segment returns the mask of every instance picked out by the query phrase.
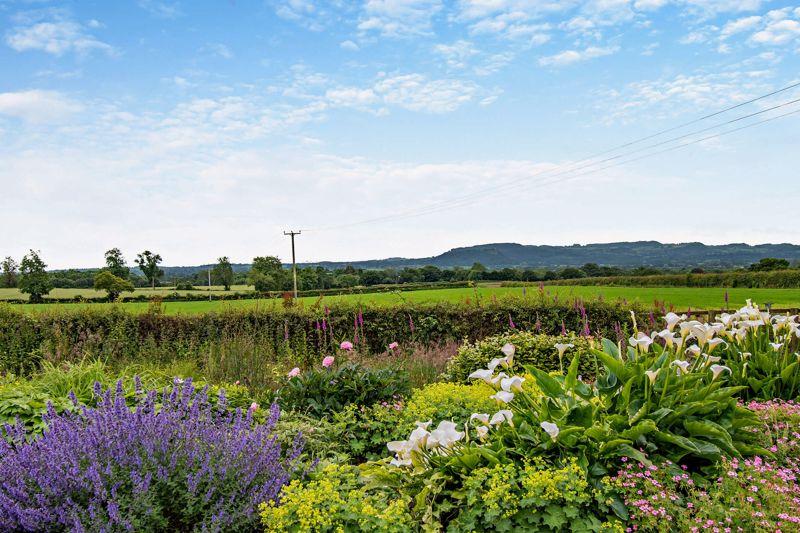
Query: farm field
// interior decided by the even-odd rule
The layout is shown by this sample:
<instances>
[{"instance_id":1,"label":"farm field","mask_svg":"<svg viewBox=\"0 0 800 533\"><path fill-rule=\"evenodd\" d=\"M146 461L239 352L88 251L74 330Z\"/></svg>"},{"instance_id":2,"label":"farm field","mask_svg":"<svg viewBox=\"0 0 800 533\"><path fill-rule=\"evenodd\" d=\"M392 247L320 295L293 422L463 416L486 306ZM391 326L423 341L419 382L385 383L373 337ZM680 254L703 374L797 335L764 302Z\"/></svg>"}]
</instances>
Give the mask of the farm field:
<instances>
[{"instance_id":1,"label":"farm field","mask_svg":"<svg viewBox=\"0 0 800 533\"><path fill-rule=\"evenodd\" d=\"M157 295L162 296L175 293L182 294L191 294L206 293L210 290L213 293L224 293L224 287L212 285L210 288L206 286L198 286L193 290L189 291L183 290L176 290L174 286L156 287L155 289L147 288L136 288L133 293L125 293L124 296L137 296L141 295L150 296ZM92 288L54 288L48 295L48 297L57 298L74 298L79 296L87 298L91 298L106 297L105 291L99 291ZM0 301L12 299L26 299L28 295L21 293L17 288L0 288ZM247 292L253 289L251 286L241 285L233 285L228 293Z\"/></svg>"},{"instance_id":2,"label":"farm field","mask_svg":"<svg viewBox=\"0 0 800 533\"><path fill-rule=\"evenodd\" d=\"M800 307L800 289L697 288L675 287L656 288L648 287L556 286L547 286L544 290L549 298L570 299L575 298L635 302L646 305L661 302L678 310L697 309L721 309L726 307L725 296L727 290L729 300L728 308L740 308L748 298L766 305L771 304L775 309ZM535 287L511 287L481 286L474 288L460 288L327 296L321 299L325 302L360 302L383 306L406 302L417 302L422 303L443 302L458 303L510 296L538 297L539 289ZM163 309L168 314L194 314L231 309L259 308L283 304L281 299L249 299L245 300L217 301L163 302ZM47 304L24 305L24 310L41 311L56 309L102 308L117 305L131 312L145 312L150 304L146 302L131 302L122 304L82 303ZM320 297L304 297L299 299L303 305L310 305L318 301Z\"/></svg>"}]
</instances>

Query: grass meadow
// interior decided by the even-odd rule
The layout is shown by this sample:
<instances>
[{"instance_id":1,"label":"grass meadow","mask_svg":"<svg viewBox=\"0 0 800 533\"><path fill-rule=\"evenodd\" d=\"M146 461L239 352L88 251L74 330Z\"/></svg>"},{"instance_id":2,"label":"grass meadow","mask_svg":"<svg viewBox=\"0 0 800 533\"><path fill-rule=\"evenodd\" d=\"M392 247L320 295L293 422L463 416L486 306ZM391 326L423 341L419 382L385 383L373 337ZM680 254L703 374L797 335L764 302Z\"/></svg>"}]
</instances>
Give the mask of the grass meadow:
<instances>
[{"instance_id":1,"label":"grass meadow","mask_svg":"<svg viewBox=\"0 0 800 533\"><path fill-rule=\"evenodd\" d=\"M575 298L633 302L649 305L658 302L681 311L688 309L722 309L726 307L725 297L726 291L729 299L727 306L731 308L741 307L748 298L765 304L769 302L775 309L800 307L800 289L710 288L667 287L661 288L643 287L559 286L545 286L545 293L549 298L570 299ZM475 288L459 288L326 296L322 297L322 302L361 302L388 306L402 302L473 302L512 295L516 296L539 297L539 289L535 287L512 287L480 286ZM193 314L230 309L262 308L266 306L282 305L282 299L245 299L247 300L171 302L163 302L163 310L168 314ZM122 304L70 303L25 305L25 309L33 312L57 309L65 309L118 305L131 312L145 312L150 304L146 302L132 302ZM56 289L53 294L64 296L63 291L74 291L87 296L95 291L75 289ZM313 305L321 297L304 297L299 299L302 305ZM163 294L175 291L168 288L156 289L155 294ZM153 294L151 289L139 289L140 293ZM1 296L8 292L0 292Z\"/></svg>"}]
</instances>

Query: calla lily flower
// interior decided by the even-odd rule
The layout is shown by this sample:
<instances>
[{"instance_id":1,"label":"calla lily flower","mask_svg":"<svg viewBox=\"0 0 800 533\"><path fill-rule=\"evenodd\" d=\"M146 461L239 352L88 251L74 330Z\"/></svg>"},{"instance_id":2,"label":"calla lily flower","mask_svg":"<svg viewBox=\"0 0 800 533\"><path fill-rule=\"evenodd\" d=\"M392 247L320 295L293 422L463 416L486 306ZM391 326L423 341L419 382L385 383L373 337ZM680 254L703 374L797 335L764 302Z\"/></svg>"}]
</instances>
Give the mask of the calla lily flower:
<instances>
[{"instance_id":1,"label":"calla lily flower","mask_svg":"<svg viewBox=\"0 0 800 533\"><path fill-rule=\"evenodd\" d=\"M691 332L692 336L697 339L698 343L702 349L709 341L716 333L716 329L712 325L706 324L698 324L692 327Z\"/></svg>"},{"instance_id":2,"label":"calla lily flower","mask_svg":"<svg viewBox=\"0 0 800 533\"><path fill-rule=\"evenodd\" d=\"M558 427L555 423L547 422L541 422L540 426L541 426L544 431L550 436L553 441L555 441L560 431Z\"/></svg>"},{"instance_id":3,"label":"calla lily flower","mask_svg":"<svg viewBox=\"0 0 800 533\"><path fill-rule=\"evenodd\" d=\"M502 381L504 379L508 377L504 372L500 372L496 376L489 380L489 384L490 384L495 387L497 387Z\"/></svg>"},{"instance_id":4,"label":"calla lily flower","mask_svg":"<svg viewBox=\"0 0 800 533\"><path fill-rule=\"evenodd\" d=\"M487 366L488 370L492 371L493 373L497 366L504 362L504 358L494 358L489 362Z\"/></svg>"},{"instance_id":5,"label":"calla lily flower","mask_svg":"<svg viewBox=\"0 0 800 533\"><path fill-rule=\"evenodd\" d=\"M650 346L653 342L652 338L642 332L638 332L635 337L629 337L629 344L643 352L647 352Z\"/></svg>"},{"instance_id":6,"label":"calla lily flower","mask_svg":"<svg viewBox=\"0 0 800 533\"><path fill-rule=\"evenodd\" d=\"M493 375L492 370L485 369L481 369L473 372L467 377L470 379L480 379L488 383L489 383Z\"/></svg>"},{"instance_id":7,"label":"calla lily flower","mask_svg":"<svg viewBox=\"0 0 800 533\"><path fill-rule=\"evenodd\" d=\"M710 369L712 373L713 377L712 376L712 381L718 378L720 374L726 371L730 374L732 373L730 368L726 366L722 365L715 364L711 365Z\"/></svg>"},{"instance_id":8,"label":"calla lily flower","mask_svg":"<svg viewBox=\"0 0 800 533\"><path fill-rule=\"evenodd\" d=\"M515 353L515 347L514 345L510 343L506 343L501 349L502 353L507 357L513 357Z\"/></svg>"},{"instance_id":9,"label":"calla lily flower","mask_svg":"<svg viewBox=\"0 0 800 533\"><path fill-rule=\"evenodd\" d=\"M683 360L676 360L672 362L670 366L674 366L678 367L679 372L684 374L688 373L688 370L691 364L687 361Z\"/></svg>"},{"instance_id":10,"label":"calla lily flower","mask_svg":"<svg viewBox=\"0 0 800 533\"><path fill-rule=\"evenodd\" d=\"M570 348L574 348L574 344L570 343L557 343L554 345L557 350L559 357L563 357L564 353Z\"/></svg>"},{"instance_id":11,"label":"calla lily flower","mask_svg":"<svg viewBox=\"0 0 800 533\"><path fill-rule=\"evenodd\" d=\"M430 433L428 448L437 447L448 448L464 437L464 433L456 430L456 424L451 421L441 421L435 430Z\"/></svg>"},{"instance_id":12,"label":"calla lily flower","mask_svg":"<svg viewBox=\"0 0 800 533\"><path fill-rule=\"evenodd\" d=\"M783 344L784 343L770 343L770 345L773 349L774 351L778 351L782 348Z\"/></svg>"},{"instance_id":13,"label":"calla lily flower","mask_svg":"<svg viewBox=\"0 0 800 533\"><path fill-rule=\"evenodd\" d=\"M704 362L706 365L719 362L721 359L721 357L708 355L709 354L703 354Z\"/></svg>"},{"instance_id":14,"label":"calla lily flower","mask_svg":"<svg viewBox=\"0 0 800 533\"><path fill-rule=\"evenodd\" d=\"M727 343L722 339L718 338L712 338L707 341L707 343L706 347L709 353L713 351L718 345L723 344L727 347Z\"/></svg>"},{"instance_id":15,"label":"calla lily flower","mask_svg":"<svg viewBox=\"0 0 800 533\"><path fill-rule=\"evenodd\" d=\"M512 423L513 416L513 412L509 410L500 410L493 415L490 421L490 425L497 425L506 422L513 427L513 421Z\"/></svg>"},{"instance_id":16,"label":"calla lily flower","mask_svg":"<svg viewBox=\"0 0 800 533\"><path fill-rule=\"evenodd\" d=\"M503 403L510 403L514 397L514 393L506 391L500 391L489 397Z\"/></svg>"},{"instance_id":17,"label":"calla lily flower","mask_svg":"<svg viewBox=\"0 0 800 533\"><path fill-rule=\"evenodd\" d=\"M685 350L685 353L688 353L696 357L700 355L702 353L702 349L697 345L692 345Z\"/></svg>"},{"instance_id":18,"label":"calla lily flower","mask_svg":"<svg viewBox=\"0 0 800 533\"><path fill-rule=\"evenodd\" d=\"M522 392L522 383L526 380L518 376L513 376L509 378L505 378L501 380L501 390L509 392Z\"/></svg>"},{"instance_id":19,"label":"calla lily flower","mask_svg":"<svg viewBox=\"0 0 800 533\"><path fill-rule=\"evenodd\" d=\"M485 413L473 413L470 417L470 423L474 420L478 420L480 422L485 425L489 425L489 415Z\"/></svg>"},{"instance_id":20,"label":"calla lily flower","mask_svg":"<svg viewBox=\"0 0 800 533\"><path fill-rule=\"evenodd\" d=\"M668 312L663 318L666 323L667 330L671 331L674 329L675 325L682 321L686 319L686 315L682 315L680 316L673 312Z\"/></svg>"},{"instance_id":21,"label":"calla lily flower","mask_svg":"<svg viewBox=\"0 0 800 533\"><path fill-rule=\"evenodd\" d=\"M676 339L675 334L671 331L666 329L654 334L665 340L667 346L671 348L674 344Z\"/></svg>"},{"instance_id":22,"label":"calla lily flower","mask_svg":"<svg viewBox=\"0 0 800 533\"><path fill-rule=\"evenodd\" d=\"M651 384L654 384L661 369L660 368L654 371L652 370L645 371L645 375L647 376Z\"/></svg>"},{"instance_id":23,"label":"calla lily flower","mask_svg":"<svg viewBox=\"0 0 800 533\"><path fill-rule=\"evenodd\" d=\"M476 428L476 432L479 438L482 440L486 438L489 432L489 428L486 426L480 426Z\"/></svg>"}]
</instances>

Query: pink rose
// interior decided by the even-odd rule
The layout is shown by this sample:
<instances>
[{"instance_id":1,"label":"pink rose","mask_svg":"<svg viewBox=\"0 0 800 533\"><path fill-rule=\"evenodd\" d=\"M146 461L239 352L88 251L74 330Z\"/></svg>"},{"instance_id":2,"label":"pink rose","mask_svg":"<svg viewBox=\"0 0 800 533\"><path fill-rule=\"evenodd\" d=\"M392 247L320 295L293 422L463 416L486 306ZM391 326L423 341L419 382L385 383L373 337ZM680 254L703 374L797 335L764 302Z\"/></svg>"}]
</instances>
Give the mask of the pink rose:
<instances>
[{"instance_id":1,"label":"pink rose","mask_svg":"<svg viewBox=\"0 0 800 533\"><path fill-rule=\"evenodd\" d=\"M394 350L398 348L399 347L399 343L397 342L393 342L388 345L388 349L390 350Z\"/></svg>"},{"instance_id":2,"label":"pink rose","mask_svg":"<svg viewBox=\"0 0 800 533\"><path fill-rule=\"evenodd\" d=\"M299 368L300 367L296 367L289 371L288 376L290 378L292 378L298 376L301 372Z\"/></svg>"},{"instance_id":3,"label":"pink rose","mask_svg":"<svg viewBox=\"0 0 800 533\"><path fill-rule=\"evenodd\" d=\"M341 350L351 351L353 348L353 343L349 341L343 341L340 345Z\"/></svg>"},{"instance_id":4,"label":"pink rose","mask_svg":"<svg viewBox=\"0 0 800 533\"><path fill-rule=\"evenodd\" d=\"M333 365L335 358L332 356L327 356L323 359L322 363L323 367L327 368Z\"/></svg>"}]
</instances>

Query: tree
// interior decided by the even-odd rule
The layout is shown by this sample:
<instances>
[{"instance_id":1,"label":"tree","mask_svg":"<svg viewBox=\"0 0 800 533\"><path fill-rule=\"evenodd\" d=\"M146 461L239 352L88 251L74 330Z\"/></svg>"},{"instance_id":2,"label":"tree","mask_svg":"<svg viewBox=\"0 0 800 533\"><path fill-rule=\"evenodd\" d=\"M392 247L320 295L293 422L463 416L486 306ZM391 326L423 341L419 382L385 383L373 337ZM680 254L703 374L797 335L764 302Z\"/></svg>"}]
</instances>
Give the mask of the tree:
<instances>
[{"instance_id":1,"label":"tree","mask_svg":"<svg viewBox=\"0 0 800 533\"><path fill-rule=\"evenodd\" d=\"M31 249L27 255L23 257L20 266L19 290L23 293L29 294L29 300L34 303L42 303L44 295L48 294L53 288L49 275L46 270L47 265L41 259L38 252Z\"/></svg>"},{"instance_id":2,"label":"tree","mask_svg":"<svg viewBox=\"0 0 800 533\"><path fill-rule=\"evenodd\" d=\"M8 256L2 261L3 286L7 288L15 288L17 285L17 275L19 266L15 260L12 257Z\"/></svg>"},{"instance_id":3,"label":"tree","mask_svg":"<svg viewBox=\"0 0 800 533\"><path fill-rule=\"evenodd\" d=\"M767 271L788 269L790 265L789 261L785 259L773 258L761 258L758 263L751 264L749 268L750 271Z\"/></svg>"},{"instance_id":4,"label":"tree","mask_svg":"<svg viewBox=\"0 0 800 533\"><path fill-rule=\"evenodd\" d=\"M124 280L129 279L130 271L126 265L125 260L119 248L113 248L105 252L106 270L110 272L115 276Z\"/></svg>"},{"instance_id":5,"label":"tree","mask_svg":"<svg viewBox=\"0 0 800 533\"><path fill-rule=\"evenodd\" d=\"M103 270L94 277L94 288L97 290L105 290L108 296L108 300L112 302L118 299L120 293L124 291L129 292L134 292L134 285L129 281L115 275L109 270Z\"/></svg>"},{"instance_id":6,"label":"tree","mask_svg":"<svg viewBox=\"0 0 800 533\"><path fill-rule=\"evenodd\" d=\"M147 250L137 255L136 263L151 286L154 290L157 279L163 276L164 272L158 266L162 260L161 255L152 253L148 250Z\"/></svg>"},{"instance_id":7,"label":"tree","mask_svg":"<svg viewBox=\"0 0 800 533\"><path fill-rule=\"evenodd\" d=\"M218 258L218 262L212 271L212 277L215 281L215 282L223 285L225 291L229 291L234 279L234 273L230 262L227 256Z\"/></svg>"},{"instance_id":8,"label":"tree","mask_svg":"<svg viewBox=\"0 0 800 533\"><path fill-rule=\"evenodd\" d=\"M280 259L274 256L254 257L251 269L248 274L248 283L254 286L256 291L262 292L282 290L284 286L285 273Z\"/></svg>"}]
</instances>

